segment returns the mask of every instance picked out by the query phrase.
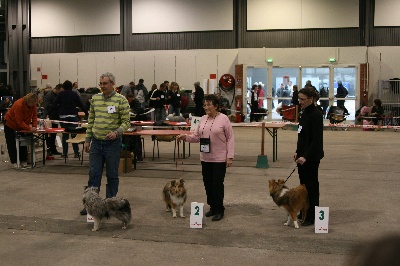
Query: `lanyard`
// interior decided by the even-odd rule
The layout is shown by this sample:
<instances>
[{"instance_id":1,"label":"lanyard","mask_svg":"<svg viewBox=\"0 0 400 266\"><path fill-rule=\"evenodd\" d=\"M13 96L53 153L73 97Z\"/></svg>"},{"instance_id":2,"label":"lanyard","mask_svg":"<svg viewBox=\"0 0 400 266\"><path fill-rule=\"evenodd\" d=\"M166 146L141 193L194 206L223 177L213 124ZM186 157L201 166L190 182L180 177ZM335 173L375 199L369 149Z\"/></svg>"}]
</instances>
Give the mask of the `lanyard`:
<instances>
[{"instance_id":1,"label":"lanyard","mask_svg":"<svg viewBox=\"0 0 400 266\"><path fill-rule=\"evenodd\" d=\"M210 139L211 131L212 127L216 119L216 118L219 114L218 112L217 114L214 118L210 127L210 133L209 137ZM202 131L200 135L202 136L204 132L204 129L209 119L209 116L208 116L206 121L202 129Z\"/></svg>"}]
</instances>

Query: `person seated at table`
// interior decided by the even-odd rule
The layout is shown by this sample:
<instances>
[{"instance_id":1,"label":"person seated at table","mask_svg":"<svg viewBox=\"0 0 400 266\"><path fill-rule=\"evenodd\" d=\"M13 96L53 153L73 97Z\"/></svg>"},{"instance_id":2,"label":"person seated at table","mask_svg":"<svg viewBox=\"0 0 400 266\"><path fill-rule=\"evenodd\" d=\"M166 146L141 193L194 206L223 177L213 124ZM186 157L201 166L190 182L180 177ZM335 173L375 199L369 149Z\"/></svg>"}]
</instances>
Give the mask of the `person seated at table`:
<instances>
[{"instance_id":1,"label":"person seated at table","mask_svg":"<svg viewBox=\"0 0 400 266\"><path fill-rule=\"evenodd\" d=\"M372 121L374 125L377 125L379 120L380 122L382 119L383 113L384 115L384 110L382 106L382 101L379 99L375 99L374 102L374 104L371 110L370 116L376 118L372 118Z\"/></svg>"},{"instance_id":2,"label":"person seated at table","mask_svg":"<svg viewBox=\"0 0 400 266\"><path fill-rule=\"evenodd\" d=\"M8 111L5 117L5 121L4 130L7 146L9 157L14 169L19 169L17 162L16 134L16 131L26 131L35 132L37 129L37 110L36 106L38 99L37 94L33 93L28 93L27 95L20 99L16 101L13 105ZM19 146L19 159L21 163L20 166L22 168L27 168L27 161L28 157L27 146Z\"/></svg>"}]
</instances>

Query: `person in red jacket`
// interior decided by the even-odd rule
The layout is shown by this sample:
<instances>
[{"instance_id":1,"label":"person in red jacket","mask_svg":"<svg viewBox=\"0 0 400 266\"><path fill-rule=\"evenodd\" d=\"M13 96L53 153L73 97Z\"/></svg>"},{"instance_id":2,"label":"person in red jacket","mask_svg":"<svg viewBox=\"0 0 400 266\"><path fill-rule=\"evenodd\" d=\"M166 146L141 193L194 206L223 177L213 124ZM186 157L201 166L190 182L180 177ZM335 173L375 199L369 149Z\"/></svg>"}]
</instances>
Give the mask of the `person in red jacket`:
<instances>
[{"instance_id":1,"label":"person in red jacket","mask_svg":"<svg viewBox=\"0 0 400 266\"><path fill-rule=\"evenodd\" d=\"M28 93L27 95L20 99L15 102L12 107L8 111L5 117L5 121L4 130L10 160L14 168L18 170L17 161L17 153L15 135L15 131L28 131L35 132L37 129L37 109L36 105L38 100L38 96L33 93ZM26 146L21 146L19 150L19 157L21 164L21 168L27 167L27 162L28 154Z\"/></svg>"}]
</instances>

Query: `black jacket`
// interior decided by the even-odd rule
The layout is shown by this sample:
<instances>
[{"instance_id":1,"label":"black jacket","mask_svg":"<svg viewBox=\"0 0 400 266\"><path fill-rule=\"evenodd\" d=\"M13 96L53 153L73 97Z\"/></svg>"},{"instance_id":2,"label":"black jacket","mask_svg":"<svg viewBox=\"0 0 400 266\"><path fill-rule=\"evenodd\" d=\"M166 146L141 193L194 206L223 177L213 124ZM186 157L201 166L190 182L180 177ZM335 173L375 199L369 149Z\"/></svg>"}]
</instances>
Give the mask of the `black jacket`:
<instances>
[{"instance_id":1,"label":"black jacket","mask_svg":"<svg viewBox=\"0 0 400 266\"><path fill-rule=\"evenodd\" d=\"M323 142L323 117L320 110L314 105L312 104L305 109L301 111L299 117L299 122L298 137L296 153L298 158L303 157L308 161L320 161L324 157Z\"/></svg>"},{"instance_id":2,"label":"black jacket","mask_svg":"<svg viewBox=\"0 0 400 266\"><path fill-rule=\"evenodd\" d=\"M195 86L194 101L196 106L201 106L201 107L203 106L204 96L204 90L199 86Z\"/></svg>"},{"instance_id":3,"label":"black jacket","mask_svg":"<svg viewBox=\"0 0 400 266\"><path fill-rule=\"evenodd\" d=\"M150 99L155 99L153 100L152 101L152 106L155 108L164 108L164 106L166 103L166 95L165 91L162 91L158 89L154 91ZM161 98L158 100L156 100L156 98Z\"/></svg>"}]
</instances>

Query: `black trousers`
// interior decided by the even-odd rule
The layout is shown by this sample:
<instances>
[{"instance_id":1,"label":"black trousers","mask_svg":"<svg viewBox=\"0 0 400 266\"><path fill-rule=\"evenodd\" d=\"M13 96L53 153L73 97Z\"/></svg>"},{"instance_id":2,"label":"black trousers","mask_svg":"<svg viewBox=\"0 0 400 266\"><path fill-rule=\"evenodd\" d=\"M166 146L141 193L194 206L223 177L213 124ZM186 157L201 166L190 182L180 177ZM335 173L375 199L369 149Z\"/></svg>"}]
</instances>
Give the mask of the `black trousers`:
<instances>
[{"instance_id":1,"label":"black trousers","mask_svg":"<svg viewBox=\"0 0 400 266\"><path fill-rule=\"evenodd\" d=\"M16 141L15 139L16 135L15 130L9 127L5 124L4 126L4 130L6 141L9 156L12 164L17 163L17 156ZM28 157L27 146L20 146L19 151L19 158L20 162L27 162Z\"/></svg>"},{"instance_id":2,"label":"black trousers","mask_svg":"<svg viewBox=\"0 0 400 266\"><path fill-rule=\"evenodd\" d=\"M224 214L225 209L223 204L224 194L224 180L226 172L226 162L205 162L201 161L203 181L206 192L207 199L207 203L211 209L215 213Z\"/></svg>"},{"instance_id":3,"label":"black trousers","mask_svg":"<svg viewBox=\"0 0 400 266\"><path fill-rule=\"evenodd\" d=\"M307 214L306 220L314 222L315 218L315 206L319 206L319 189L318 172L320 161L307 161L302 165L298 164L298 172L300 180L300 183L305 185L308 192L309 200L309 208Z\"/></svg>"}]
</instances>

